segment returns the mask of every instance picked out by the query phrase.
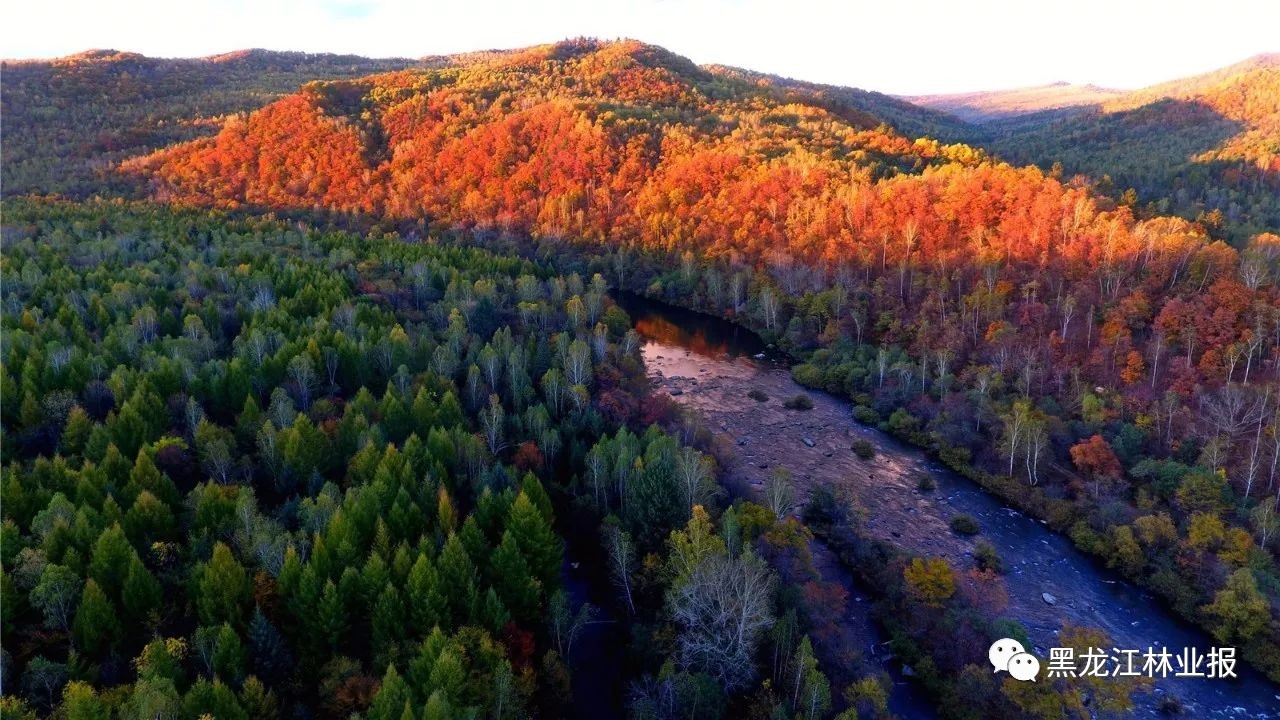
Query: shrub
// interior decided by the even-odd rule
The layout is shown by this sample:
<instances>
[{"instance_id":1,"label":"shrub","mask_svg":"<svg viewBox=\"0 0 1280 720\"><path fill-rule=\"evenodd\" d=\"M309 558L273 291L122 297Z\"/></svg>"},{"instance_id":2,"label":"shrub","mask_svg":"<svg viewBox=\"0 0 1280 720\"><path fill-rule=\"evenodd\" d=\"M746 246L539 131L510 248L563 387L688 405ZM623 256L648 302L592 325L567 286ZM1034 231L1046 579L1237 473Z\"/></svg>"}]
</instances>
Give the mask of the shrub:
<instances>
[{"instance_id":1,"label":"shrub","mask_svg":"<svg viewBox=\"0 0 1280 720\"><path fill-rule=\"evenodd\" d=\"M810 364L799 364L792 368L792 375L796 382L809 387L818 387L824 385L823 371L819 368Z\"/></svg>"},{"instance_id":2,"label":"shrub","mask_svg":"<svg viewBox=\"0 0 1280 720\"><path fill-rule=\"evenodd\" d=\"M978 569L998 573L1002 573L1004 569L1003 561L996 549L991 543L981 539L977 544L975 550L975 563Z\"/></svg>"},{"instance_id":3,"label":"shrub","mask_svg":"<svg viewBox=\"0 0 1280 720\"><path fill-rule=\"evenodd\" d=\"M758 402L766 402L770 397L764 392L758 389L751 389L747 394L748 397Z\"/></svg>"},{"instance_id":4,"label":"shrub","mask_svg":"<svg viewBox=\"0 0 1280 720\"><path fill-rule=\"evenodd\" d=\"M877 425L880 421L879 414L872 408L866 405L858 405L853 408L853 418L860 423L868 425Z\"/></svg>"},{"instance_id":5,"label":"shrub","mask_svg":"<svg viewBox=\"0 0 1280 720\"><path fill-rule=\"evenodd\" d=\"M927 473L922 473L917 477L916 482L917 489L923 492L932 492L936 487L936 483L931 475Z\"/></svg>"},{"instance_id":6,"label":"shrub","mask_svg":"<svg viewBox=\"0 0 1280 720\"><path fill-rule=\"evenodd\" d=\"M813 408L814 404L812 400L808 395L800 394L791 398L784 402L784 407L794 410L809 410Z\"/></svg>"},{"instance_id":7,"label":"shrub","mask_svg":"<svg viewBox=\"0 0 1280 720\"><path fill-rule=\"evenodd\" d=\"M875 457L876 453L876 449L873 443L865 439L858 439L853 441L851 449L860 458L864 460L869 460Z\"/></svg>"},{"instance_id":8,"label":"shrub","mask_svg":"<svg viewBox=\"0 0 1280 720\"><path fill-rule=\"evenodd\" d=\"M901 437L909 437L919 428L920 420L903 408L897 408L890 416L888 420L888 427L891 432Z\"/></svg>"},{"instance_id":9,"label":"shrub","mask_svg":"<svg viewBox=\"0 0 1280 720\"><path fill-rule=\"evenodd\" d=\"M977 520L973 516L966 514L960 514L953 518L950 523L951 529L955 532L964 535L976 535L980 530L980 526Z\"/></svg>"}]
</instances>

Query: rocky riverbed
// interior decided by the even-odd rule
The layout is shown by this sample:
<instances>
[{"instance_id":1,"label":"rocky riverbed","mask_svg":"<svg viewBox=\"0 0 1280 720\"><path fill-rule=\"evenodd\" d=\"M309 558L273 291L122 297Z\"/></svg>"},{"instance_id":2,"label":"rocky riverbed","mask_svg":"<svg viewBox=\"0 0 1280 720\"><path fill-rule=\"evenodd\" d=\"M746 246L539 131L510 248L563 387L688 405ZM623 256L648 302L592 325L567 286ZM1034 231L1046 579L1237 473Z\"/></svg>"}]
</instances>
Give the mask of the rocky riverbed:
<instances>
[{"instance_id":1,"label":"rocky riverbed","mask_svg":"<svg viewBox=\"0 0 1280 720\"><path fill-rule=\"evenodd\" d=\"M1169 648L1175 654L1187 646L1206 651L1215 644L1213 638L1175 617L1147 593L1123 581L1074 548L1067 539L994 499L971 481L941 467L922 452L853 420L849 402L820 392L809 392L794 382L785 366L769 360L752 336L740 340L733 328L690 328L687 312L647 306L629 309L646 340L643 359L655 384L681 404L698 411L721 445L732 449L733 460L727 471L730 481L747 490L760 489L778 467L789 471L801 500L818 484L843 488L863 511L867 532L913 553L944 557L956 568L972 567L976 540L990 541L1004 561L1008 604L1004 614L1024 624L1040 658L1047 658L1064 623L1104 629L1117 649ZM1157 680L1152 692L1139 697L1136 716L1155 717L1161 696L1172 693L1184 704L1184 717L1280 718L1280 689L1239 664L1240 682L1179 677ZM951 531L951 520L962 513L978 520L979 534L967 536ZM791 410L783 402L802 393L814 403L811 410ZM876 449L874 457L865 460L852 450L854 440L864 440ZM932 478L933 490L919 489L921 476Z\"/></svg>"}]
</instances>

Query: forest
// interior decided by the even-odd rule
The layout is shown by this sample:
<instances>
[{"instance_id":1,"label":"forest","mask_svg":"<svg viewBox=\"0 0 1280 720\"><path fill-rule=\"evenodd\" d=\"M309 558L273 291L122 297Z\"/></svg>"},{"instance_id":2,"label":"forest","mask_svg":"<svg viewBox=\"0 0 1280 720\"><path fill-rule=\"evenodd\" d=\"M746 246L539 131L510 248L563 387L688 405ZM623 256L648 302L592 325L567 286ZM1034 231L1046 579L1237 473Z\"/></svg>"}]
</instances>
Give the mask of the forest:
<instances>
[{"instance_id":1,"label":"forest","mask_svg":"<svg viewBox=\"0 0 1280 720\"><path fill-rule=\"evenodd\" d=\"M298 208L402 220L421 230L464 231L505 250L550 257L576 247L584 263L616 285L737 319L799 354L798 381L850 395L866 408L862 418L930 447L1013 503L1031 510L1222 638L1238 639L1253 662L1280 678L1274 553L1280 447L1280 402L1275 385L1280 338L1280 236L1264 231L1235 247L1215 238L1209 225L1149 213L1130 198L1112 199L1081 181L995 161L979 149L904 138L886 126L846 120L821 107L790 102L773 88L711 73L647 45L582 41L540 48L461 69L396 73L362 81L318 84L225 127L218 136L131 162L125 170L148 174L156 199L239 208Z\"/></svg>"},{"instance_id":2,"label":"forest","mask_svg":"<svg viewBox=\"0 0 1280 720\"><path fill-rule=\"evenodd\" d=\"M1006 151L912 135L962 133L957 121L889 98L693 63L643 43L577 40L520 51L325 74L326 66L242 80L249 88L306 82L294 95L231 92L204 128L67 154L80 169L52 174L34 130L13 139L35 170L19 178L6 152L0 360L5 717L508 718L579 714L598 678L592 637L621 645L613 700L635 718L885 718L890 681L832 630L848 599L815 572L809 544L821 538L876 596L871 613L945 718L1074 718L1128 710L1141 682L1000 682L984 663L987 643L1024 632L1000 611L1001 559L981 555L966 569L869 539L854 508L833 492L798 499L781 475L756 500L726 494L706 430L649 385L630 318L609 296L624 290L736 321L789 355L797 382L853 399L855 419L923 447L1012 506L1043 521L1280 682L1280 230L1264 203L1276 174L1249 157L1255 211L1216 213L1155 183L1130 193L1059 169L1007 164ZM187 116L187 101L148 98L112 113ZM118 122L102 109L68 123L69 143ZM5 110L21 127L44 127L6 81ZM1098 629L1066 627L1062 642L1083 648L1108 642ZM22 191L132 197L84 200L14 195ZM581 565L593 579L585 596L568 581Z\"/></svg>"},{"instance_id":3,"label":"forest","mask_svg":"<svg viewBox=\"0 0 1280 720\"><path fill-rule=\"evenodd\" d=\"M1 172L5 197L31 193L54 193L76 197L131 192L129 179L113 172L113 166L125 158L183 141L215 133L227 116L252 110L295 91L305 81L361 76L415 65L411 60L371 60L362 57L250 50L197 59L161 59L112 50L93 50L51 62L4 60L0 105L5 117L6 154Z\"/></svg>"}]
</instances>

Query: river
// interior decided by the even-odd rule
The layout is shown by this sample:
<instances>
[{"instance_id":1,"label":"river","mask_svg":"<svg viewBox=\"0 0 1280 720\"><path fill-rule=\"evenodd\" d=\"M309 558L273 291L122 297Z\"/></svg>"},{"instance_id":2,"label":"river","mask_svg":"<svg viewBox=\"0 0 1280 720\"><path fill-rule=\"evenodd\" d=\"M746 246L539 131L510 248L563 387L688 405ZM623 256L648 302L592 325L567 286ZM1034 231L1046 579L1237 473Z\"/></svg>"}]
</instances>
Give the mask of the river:
<instances>
[{"instance_id":1,"label":"river","mask_svg":"<svg viewBox=\"0 0 1280 720\"><path fill-rule=\"evenodd\" d=\"M791 471L800 495L819 484L844 487L864 511L866 532L916 554L945 557L956 568L972 567L975 540L986 539L1004 560L1008 604L1003 614L1024 624L1037 656L1045 661L1063 623L1103 629L1117 649L1167 648L1176 655L1185 647L1206 652L1217 644L1212 637L1174 615L1147 592L1128 583L1075 548L1068 539L998 501L972 481L945 468L922 451L852 419L852 405L845 399L803 388L792 380L784 357L767 349L757 336L726 321L632 296L618 298L644 339L643 360L659 391L670 393L674 400L699 412L722 448L731 448L735 459L726 470L728 483L747 492L760 488L776 467ZM1134 717L1158 717L1161 698L1170 694L1182 702L1184 718L1280 718L1280 688L1239 662L1239 680L1170 677L1156 680L1152 692L1136 695ZM863 655L874 659L877 639L860 608L866 606L866 591L853 588L845 624L864 644ZM926 717L915 687L888 663L895 678L894 711L903 718ZM949 522L959 513L977 517L982 531L973 538L951 532ZM816 547L815 558L827 581L852 582L838 576L825 548ZM807 394L815 406L809 411L786 410L781 402L798 394ZM862 461L850 448L854 439L864 439L876 446L875 458ZM931 475L937 489L921 492L917 484L921 474ZM769 398L761 402L747 397L750 390L763 391Z\"/></svg>"}]
</instances>

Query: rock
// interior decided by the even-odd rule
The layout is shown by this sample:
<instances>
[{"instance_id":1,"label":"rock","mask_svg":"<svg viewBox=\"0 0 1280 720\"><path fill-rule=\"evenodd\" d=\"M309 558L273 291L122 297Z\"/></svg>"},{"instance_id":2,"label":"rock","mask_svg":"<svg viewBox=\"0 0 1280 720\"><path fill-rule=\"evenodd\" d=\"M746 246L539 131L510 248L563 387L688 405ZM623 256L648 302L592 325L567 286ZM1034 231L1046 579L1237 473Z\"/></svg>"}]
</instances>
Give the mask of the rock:
<instances>
[{"instance_id":1,"label":"rock","mask_svg":"<svg viewBox=\"0 0 1280 720\"><path fill-rule=\"evenodd\" d=\"M669 391L671 396L679 396L683 394L683 390L679 388L673 388Z\"/></svg>"},{"instance_id":2,"label":"rock","mask_svg":"<svg viewBox=\"0 0 1280 720\"><path fill-rule=\"evenodd\" d=\"M911 666L907 665L903 665L902 669L902 673L904 677L914 677L916 674L914 670Z\"/></svg>"},{"instance_id":3,"label":"rock","mask_svg":"<svg viewBox=\"0 0 1280 720\"><path fill-rule=\"evenodd\" d=\"M739 439L737 444L740 446L745 446L749 443L747 438L741 438L743 439Z\"/></svg>"},{"instance_id":4,"label":"rock","mask_svg":"<svg viewBox=\"0 0 1280 720\"><path fill-rule=\"evenodd\" d=\"M1057 598L1052 594L1047 592L1043 592L1041 596L1043 601L1047 604L1052 606L1057 604Z\"/></svg>"},{"instance_id":5,"label":"rock","mask_svg":"<svg viewBox=\"0 0 1280 720\"><path fill-rule=\"evenodd\" d=\"M759 463L758 467L761 469L767 469L768 467L768 463L766 462L761 462L763 463Z\"/></svg>"},{"instance_id":6,"label":"rock","mask_svg":"<svg viewBox=\"0 0 1280 720\"><path fill-rule=\"evenodd\" d=\"M805 437L801 439L805 445L811 448L815 446L815 442L812 438Z\"/></svg>"}]
</instances>

